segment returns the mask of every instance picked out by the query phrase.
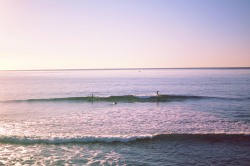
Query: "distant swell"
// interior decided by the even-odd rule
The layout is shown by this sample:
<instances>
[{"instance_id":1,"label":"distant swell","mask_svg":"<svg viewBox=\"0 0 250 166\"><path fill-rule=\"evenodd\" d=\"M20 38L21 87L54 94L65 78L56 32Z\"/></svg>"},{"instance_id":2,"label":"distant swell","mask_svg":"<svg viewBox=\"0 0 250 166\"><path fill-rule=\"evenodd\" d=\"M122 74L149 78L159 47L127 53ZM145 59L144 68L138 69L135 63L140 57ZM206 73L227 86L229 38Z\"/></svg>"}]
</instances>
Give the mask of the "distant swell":
<instances>
[{"instance_id":1,"label":"distant swell","mask_svg":"<svg viewBox=\"0 0 250 166\"><path fill-rule=\"evenodd\" d=\"M73 97L59 98L55 98L37 99L17 100L4 101L7 102L162 102L179 101L195 99L201 99L212 98L212 97L199 96L195 96L175 95L170 95L150 96L139 96L129 95L126 95L122 96L112 96L104 97L98 96L90 97L92 96L80 97Z\"/></svg>"},{"instance_id":2,"label":"distant swell","mask_svg":"<svg viewBox=\"0 0 250 166\"><path fill-rule=\"evenodd\" d=\"M150 135L128 136L92 136L72 137L60 138L58 137L45 139L47 138L31 138L27 137L9 136L1 136L0 139L0 143L22 144L58 144L79 143L96 143L94 142L107 143L119 142L124 143L131 142L152 141L156 141L160 140L169 141L198 141L215 142L230 141L235 142L240 141L238 142L246 141L250 143L250 135L248 134L159 134L155 135Z\"/></svg>"}]
</instances>

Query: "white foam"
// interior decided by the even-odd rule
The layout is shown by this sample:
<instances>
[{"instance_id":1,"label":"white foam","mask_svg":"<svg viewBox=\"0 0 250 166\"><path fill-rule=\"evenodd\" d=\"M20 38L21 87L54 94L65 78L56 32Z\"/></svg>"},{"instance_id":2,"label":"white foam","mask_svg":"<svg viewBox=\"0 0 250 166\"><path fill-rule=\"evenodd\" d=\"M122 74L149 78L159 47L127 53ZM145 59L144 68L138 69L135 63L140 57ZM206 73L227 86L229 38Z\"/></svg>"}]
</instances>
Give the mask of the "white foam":
<instances>
[{"instance_id":1,"label":"white foam","mask_svg":"<svg viewBox=\"0 0 250 166\"><path fill-rule=\"evenodd\" d=\"M47 138L36 138L28 137L8 136L0 136L0 142L7 143L26 144L44 143L49 144L56 144L75 143L79 143L98 142L110 143L115 142L122 142L124 143L138 140L139 139L150 139L155 135L149 135L129 136L122 136L116 135L118 136L85 136L79 137L81 136L75 137L61 137Z\"/></svg>"}]
</instances>

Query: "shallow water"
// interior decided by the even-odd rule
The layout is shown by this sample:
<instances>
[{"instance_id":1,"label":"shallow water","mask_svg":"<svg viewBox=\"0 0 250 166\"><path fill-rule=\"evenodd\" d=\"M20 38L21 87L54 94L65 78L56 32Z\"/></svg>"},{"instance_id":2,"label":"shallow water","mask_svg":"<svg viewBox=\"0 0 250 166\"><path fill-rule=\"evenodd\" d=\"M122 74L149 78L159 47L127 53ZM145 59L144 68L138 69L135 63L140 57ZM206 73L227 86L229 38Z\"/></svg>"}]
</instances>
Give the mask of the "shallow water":
<instances>
[{"instance_id":1,"label":"shallow water","mask_svg":"<svg viewBox=\"0 0 250 166\"><path fill-rule=\"evenodd\" d=\"M123 165L234 165L247 165L250 161L250 136L250 85L250 69L229 70L213 69L208 70L200 69L162 69L160 70L98 70L54 71L0 71L0 164L52 164ZM158 90L161 96L155 95Z\"/></svg>"}]
</instances>

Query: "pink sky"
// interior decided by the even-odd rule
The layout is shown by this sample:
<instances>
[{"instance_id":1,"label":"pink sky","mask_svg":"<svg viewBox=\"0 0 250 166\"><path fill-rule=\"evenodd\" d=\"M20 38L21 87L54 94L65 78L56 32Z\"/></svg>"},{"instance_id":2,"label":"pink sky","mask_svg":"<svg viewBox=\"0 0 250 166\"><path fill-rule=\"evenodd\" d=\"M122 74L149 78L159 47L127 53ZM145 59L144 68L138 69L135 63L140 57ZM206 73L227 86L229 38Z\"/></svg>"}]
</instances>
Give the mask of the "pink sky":
<instances>
[{"instance_id":1,"label":"pink sky","mask_svg":"<svg viewBox=\"0 0 250 166\"><path fill-rule=\"evenodd\" d=\"M0 70L33 69L70 69L93 68L145 68L198 67L250 67L250 1L246 0L209 0L205 1L193 0L188 1L174 0L160 0L156 1L138 0L129 0L123 1L107 0L103 1L99 0L80 1L53 0L0 0Z\"/></svg>"}]
</instances>

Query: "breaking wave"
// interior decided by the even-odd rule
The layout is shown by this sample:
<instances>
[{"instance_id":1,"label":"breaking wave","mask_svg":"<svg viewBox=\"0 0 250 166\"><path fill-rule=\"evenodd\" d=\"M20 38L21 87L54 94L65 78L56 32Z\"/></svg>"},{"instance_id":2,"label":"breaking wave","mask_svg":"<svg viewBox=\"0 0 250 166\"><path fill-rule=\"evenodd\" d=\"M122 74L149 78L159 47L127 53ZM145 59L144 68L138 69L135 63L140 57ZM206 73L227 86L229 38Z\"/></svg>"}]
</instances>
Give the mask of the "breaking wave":
<instances>
[{"instance_id":1,"label":"breaking wave","mask_svg":"<svg viewBox=\"0 0 250 166\"><path fill-rule=\"evenodd\" d=\"M212 142L233 141L246 141L250 143L250 135L248 134L154 134L156 135L152 135L118 136L88 136L68 137L62 138L58 137L52 138L35 138L29 137L7 136L0 136L0 143L24 144L59 144L80 143L110 143L117 142L126 143L130 142L151 141L163 140L168 141L203 141Z\"/></svg>"},{"instance_id":2,"label":"breaking wave","mask_svg":"<svg viewBox=\"0 0 250 166\"><path fill-rule=\"evenodd\" d=\"M7 102L163 102L178 101L200 99L204 99L213 98L215 97L197 96L173 95L169 95L149 96L142 96L128 95L125 95L121 96L109 96L105 97L97 96L73 97L58 98L54 98L34 99L18 100L14 100L4 101Z\"/></svg>"}]
</instances>

